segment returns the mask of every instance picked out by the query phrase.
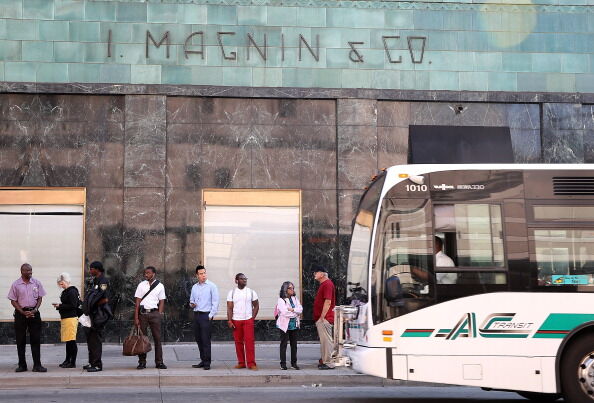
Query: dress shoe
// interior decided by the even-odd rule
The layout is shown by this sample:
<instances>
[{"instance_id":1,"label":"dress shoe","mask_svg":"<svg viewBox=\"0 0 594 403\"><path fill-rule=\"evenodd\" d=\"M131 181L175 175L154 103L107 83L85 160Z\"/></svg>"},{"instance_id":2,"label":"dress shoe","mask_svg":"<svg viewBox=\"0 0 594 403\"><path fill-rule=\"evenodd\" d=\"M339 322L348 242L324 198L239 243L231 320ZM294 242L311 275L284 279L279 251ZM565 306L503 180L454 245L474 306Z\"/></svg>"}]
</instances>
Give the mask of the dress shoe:
<instances>
[{"instance_id":1,"label":"dress shoe","mask_svg":"<svg viewBox=\"0 0 594 403\"><path fill-rule=\"evenodd\" d=\"M329 366L325 364L320 364L322 365L318 365L318 369L323 370L333 370L334 368Z\"/></svg>"},{"instance_id":2,"label":"dress shoe","mask_svg":"<svg viewBox=\"0 0 594 403\"><path fill-rule=\"evenodd\" d=\"M69 362L66 364L60 366L63 368L76 368L76 364L73 362Z\"/></svg>"},{"instance_id":3,"label":"dress shoe","mask_svg":"<svg viewBox=\"0 0 594 403\"><path fill-rule=\"evenodd\" d=\"M296 364L293 365L293 364L290 366L296 370L300 370L300 367Z\"/></svg>"},{"instance_id":4,"label":"dress shoe","mask_svg":"<svg viewBox=\"0 0 594 403\"><path fill-rule=\"evenodd\" d=\"M146 363L139 363L136 368L137 370L141 370L146 368Z\"/></svg>"},{"instance_id":5,"label":"dress shoe","mask_svg":"<svg viewBox=\"0 0 594 403\"><path fill-rule=\"evenodd\" d=\"M200 364L195 364L191 366L194 368L202 368L206 365L202 362L198 363Z\"/></svg>"},{"instance_id":6,"label":"dress shoe","mask_svg":"<svg viewBox=\"0 0 594 403\"><path fill-rule=\"evenodd\" d=\"M203 369L206 370L210 370L210 365L204 365Z\"/></svg>"},{"instance_id":7,"label":"dress shoe","mask_svg":"<svg viewBox=\"0 0 594 403\"><path fill-rule=\"evenodd\" d=\"M92 365L88 364L87 364L83 366L83 370L86 370L92 367Z\"/></svg>"},{"instance_id":8,"label":"dress shoe","mask_svg":"<svg viewBox=\"0 0 594 403\"><path fill-rule=\"evenodd\" d=\"M163 363L158 363L160 364L156 364L156 368L159 369L167 369L167 366Z\"/></svg>"},{"instance_id":9,"label":"dress shoe","mask_svg":"<svg viewBox=\"0 0 594 403\"><path fill-rule=\"evenodd\" d=\"M252 365L254 366L250 366L249 369L249 370L258 371L258 369L257 365Z\"/></svg>"},{"instance_id":10,"label":"dress shoe","mask_svg":"<svg viewBox=\"0 0 594 403\"><path fill-rule=\"evenodd\" d=\"M286 370L288 369L286 365L287 364L281 363L280 365L280 369L282 370Z\"/></svg>"},{"instance_id":11,"label":"dress shoe","mask_svg":"<svg viewBox=\"0 0 594 403\"><path fill-rule=\"evenodd\" d=\"M26 366L18 366L15 370L15 372L19 373L20 372L26 372L28 370Z\"/></svg>"},{"instance_id":12,"label":"dress shoe","mask_svg":"<svg viewBox=\"0 0 594 403\"><path fill-rule=\"evenodd\" d=\"M66 360L60 364L59 363L59 367L63 368L71 362L68 359Z\"/></svg>"},{"instance_id":13,"label":"dress shoe","mask_svg":"<svg viewBox=\"0 0 594 403\"><path fill-rule=\"evenodd\" d=\"M101 367L97 367L91 366L85 370L90 373L98 372L102 371L102 369Z\"/></svg>"},{"instance_id":14,"label":"dress shoe","mask_svg":"<svg viewBox=\"0 0 594 403\"><path fill-rule=\"evenodd\" d=\"M246 366L242 364L238 364L234 366L235 369L239 369L246 368Z\"/></svg>"},{"instance_id":15,"label":"dress shoe","mask_svg":"<svg viewBox=\"0 0 594 403\"><path fill-rule=\"evenodd\" d=\"M47 372L47 369L44 367L40 365L33 367L32 372L38 372L43 373Z\"/></svg>"}]
</instances>

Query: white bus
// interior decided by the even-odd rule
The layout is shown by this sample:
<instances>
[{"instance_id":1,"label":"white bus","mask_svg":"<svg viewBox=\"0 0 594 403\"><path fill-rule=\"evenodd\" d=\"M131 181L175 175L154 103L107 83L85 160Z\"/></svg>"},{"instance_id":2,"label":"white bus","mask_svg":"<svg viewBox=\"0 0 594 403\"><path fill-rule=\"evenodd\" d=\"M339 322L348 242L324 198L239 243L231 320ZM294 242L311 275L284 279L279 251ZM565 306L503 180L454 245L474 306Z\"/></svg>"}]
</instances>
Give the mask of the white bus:
<instances>
[{"instance_id":1,"label":"white bus","mask_svg":"<svg viewBox=\"0 0 594 403\"><path fill-rule=\"evenodd\" d=\"M594 402L594 233L594 165L411 165L391 167L378 176L363 195L354 222L348 262L347 298L350 303L335 310L335 359L337 363L351 365L358 372L391 379L475 386L487 389L514 391L532 400L556 400L562 396L569 402Z\"/></svg>"}]
</instances>

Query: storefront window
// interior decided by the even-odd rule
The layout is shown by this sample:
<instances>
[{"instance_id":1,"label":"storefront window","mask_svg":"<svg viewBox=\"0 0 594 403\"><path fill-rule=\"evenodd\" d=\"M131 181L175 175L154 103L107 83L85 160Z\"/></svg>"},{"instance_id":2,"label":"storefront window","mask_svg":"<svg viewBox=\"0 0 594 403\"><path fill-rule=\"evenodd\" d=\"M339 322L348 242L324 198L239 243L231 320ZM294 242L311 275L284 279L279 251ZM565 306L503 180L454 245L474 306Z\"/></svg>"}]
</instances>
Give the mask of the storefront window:
<instances>
[{"instance_id":1,"label":"storefront window","mask_svg":"<svg viewBox=\"0 0 594 403\"><path fill-rule=\"evenodd\" d=\"M235 287L235 275L240 272L248 276L248 287L257 292L260 308L259 319L274 319L273 311L277 301L281 284L285 281L294 282L296 295L301 299L301 246L300 191L204 190L204 229L203 236L204 264L207 269L209 278L218 286L221 298L217 319L226 318L225 299L228 291Z\"/></svg>"},{"instance_id":2,"label":"storefront window","mask_svg":"<svg viewBox=\"0 0 594 403\"><path fill-rule=\"evenodd\" d=\"M56 279L60 273L69 272L73 284L82 292L84 256L84 217L85 189L36 190L20 189L1 189L0 194L0 295L5 298L11 285L20 275L20 266L24 263L30 263L33 269L33 277L42 282L47 294L40 308L41 317L45 320L59 320L59 314L50 303L58 302L61 291L56 285ZM12 320L14 308L8 301L0 306L0 320Z\"/></svg>"}]
</instances>

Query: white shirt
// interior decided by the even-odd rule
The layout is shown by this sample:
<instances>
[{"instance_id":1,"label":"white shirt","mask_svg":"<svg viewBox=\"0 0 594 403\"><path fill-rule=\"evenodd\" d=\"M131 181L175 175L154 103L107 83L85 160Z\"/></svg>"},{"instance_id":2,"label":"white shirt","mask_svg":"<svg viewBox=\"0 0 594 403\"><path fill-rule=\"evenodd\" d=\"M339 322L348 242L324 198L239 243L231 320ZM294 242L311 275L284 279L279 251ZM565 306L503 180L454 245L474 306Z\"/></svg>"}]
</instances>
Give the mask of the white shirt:
<instances>
[{"instance_id":1,"label":"white shirt","mask_svg":"<svg viewBox=\"0 0 594 403\"><path fill-rule=\"evenodd\" d=\"M162 283L160 283L141 301L140 305L146 309L154 309L158 308L159 301L166 299L165 289ZM135 294L135 298L141 298L147 293L150 288L150 283L146 280L140 283L137 287Z\"/></svg>"},{"instance_id":2,"label":"white shirt","mask_svg":"<svg viewBox=\"0 0 594 403\"><path fill-rule=\"evenodd\" d=\"M446 255L443 251L440 251L435 255L436 267L456 267L452 259ZM437 284L456 284L457 280L457 273L436 273Z\"/></svg>"},{"instance_id":3,"label":"white shirt","mask_svg":"<svg viewBox=\"0 0 594 403\"><path fill-rule=\"evenodd\" d=\"M258 300L257 293L245 286L244 289L235 288L234 290L229 291L227 298L227 302L233 302L233 313L232 320L246 320L251 319L253 315L252 308L252 301Z\"/></svg>"}]
</instances>

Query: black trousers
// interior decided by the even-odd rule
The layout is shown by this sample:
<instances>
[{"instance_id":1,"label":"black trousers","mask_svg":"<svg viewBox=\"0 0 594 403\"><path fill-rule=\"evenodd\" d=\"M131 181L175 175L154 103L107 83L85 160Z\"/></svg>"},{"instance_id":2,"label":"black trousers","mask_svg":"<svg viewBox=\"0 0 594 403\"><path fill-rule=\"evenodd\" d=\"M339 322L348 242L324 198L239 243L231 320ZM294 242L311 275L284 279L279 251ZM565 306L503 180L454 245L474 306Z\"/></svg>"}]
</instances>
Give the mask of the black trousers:
<instances>
[{"instance_id":1,"label":"black trousers","mask_svg":"<svg viewBox=\"0 0 594 403\"><path fill-rule=\"evenodd\" d=\"M286 364L286 350L288 342L290 342L291 352L291 365L297 365L297 335L298 329L293 330L287 330L287 332L280 331L281 335L280 352L280 364Z\"/></svg>"},{"instance_id":2,"label":"black trousers","mask_svg":"<svg viewBox=\"0 0 594 403\"><path fill-rule=\"evenodd\" d=\"M76 342L76 340L66 341L66 357L65 361L67 361L73 364L75 364L78 350Z\"/></svg>"},{"instance_id":3,"label":"black trousers","mask_svg":"<svg viewBox=\"0 0 594 403\"><path fill-rule=\"evenodd\" d=\"M194 312L194 331L195 339L198 345L200 356L201 361L206 365L211 365L211 321L209 318L209 313L205 312Z\"/></svg>"},{"instance_id":4,"label":"black trousers","mask_svg":"<svg viewBox=\"0 0 594 403\"><path fill-rule=\"evenodd\" d=\"M27 367L26 358L26 336L28 331L29 333L30 342L33 361L34 366L41 366L40 353L40 347L42 323L39 312L36 312L34 318L28 318L16 311L14 312L14 325L19 363L17 364L21 367Z\"/></svg>"},{"instance_id":5,"label":"black trousers","mask_svg":"<svg viewBox=\"0 0 594 403\"><path fill-rule=\"evenodd\" d=\"M102 368L102 331L94 328L84 327L86 335L87 341L89 362L90 366Z\"/></svg>"}]
</instances>

